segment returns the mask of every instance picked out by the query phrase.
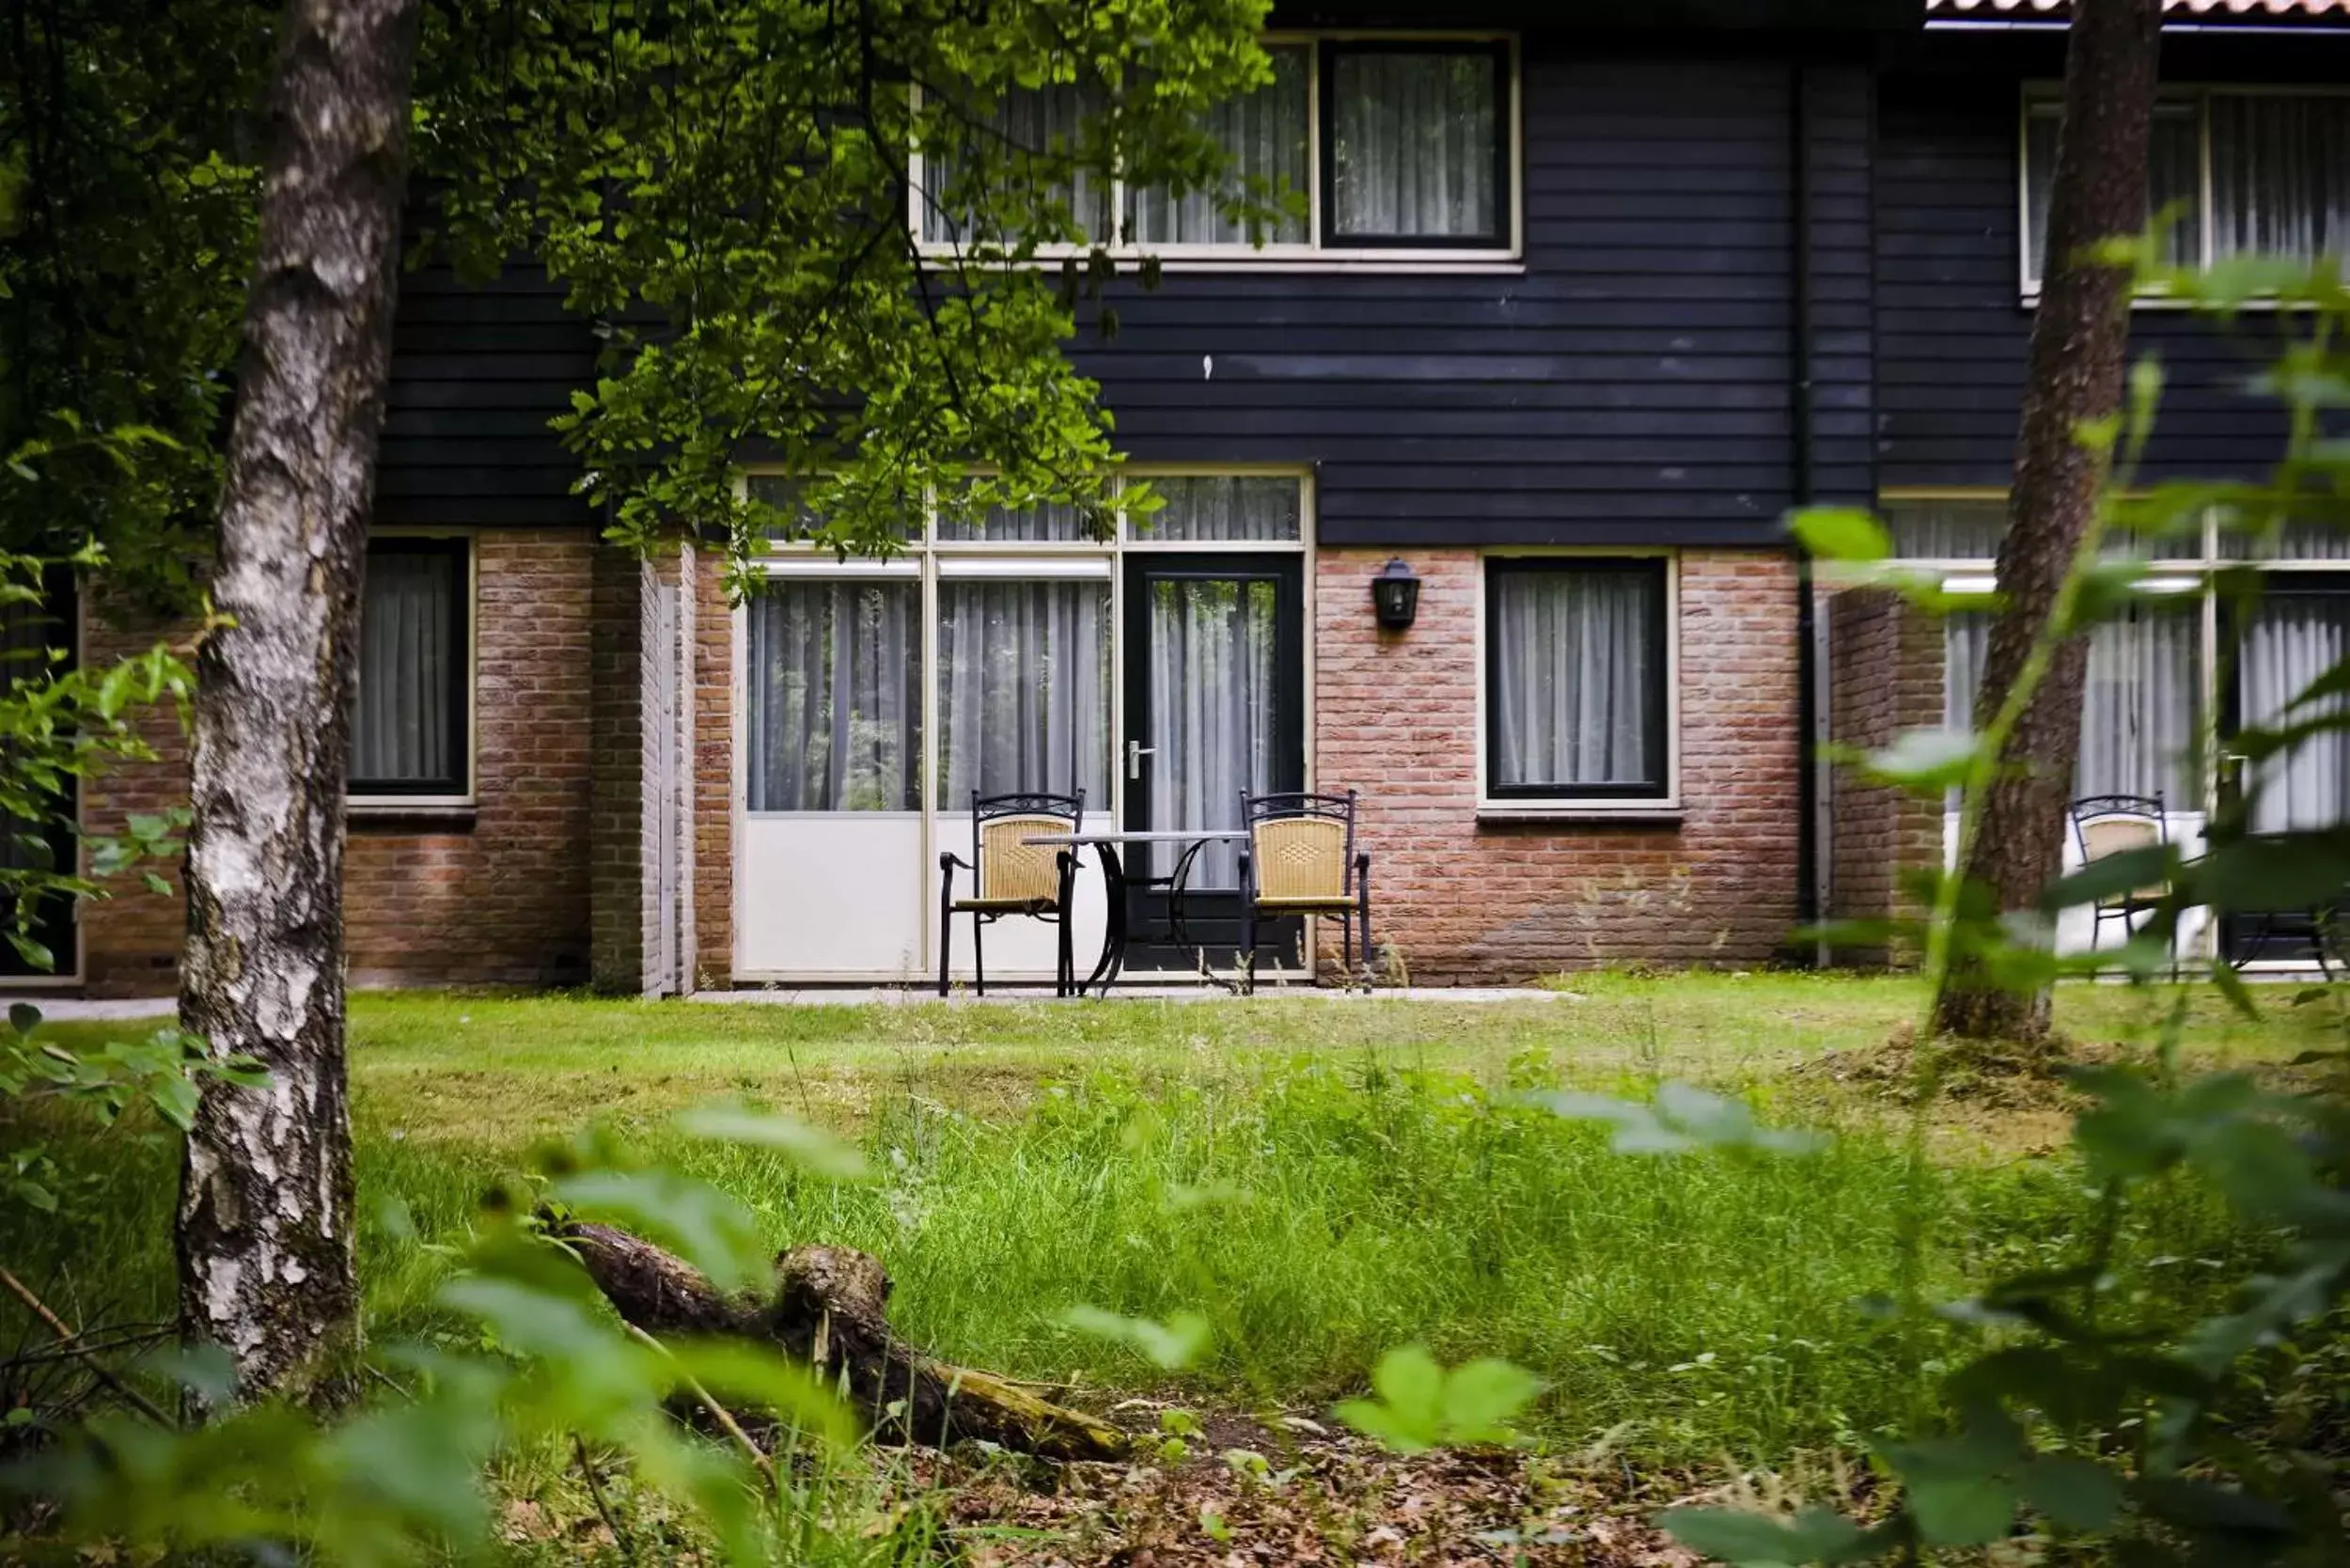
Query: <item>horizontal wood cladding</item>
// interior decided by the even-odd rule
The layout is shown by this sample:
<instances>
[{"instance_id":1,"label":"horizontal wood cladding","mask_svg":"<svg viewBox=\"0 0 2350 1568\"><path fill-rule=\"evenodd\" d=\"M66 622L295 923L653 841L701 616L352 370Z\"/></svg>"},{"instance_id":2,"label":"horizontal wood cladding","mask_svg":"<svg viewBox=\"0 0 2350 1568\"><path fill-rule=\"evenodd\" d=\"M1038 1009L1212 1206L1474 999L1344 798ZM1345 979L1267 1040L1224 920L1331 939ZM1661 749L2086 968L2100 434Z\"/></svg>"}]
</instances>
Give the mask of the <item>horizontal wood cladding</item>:
<instances>
[{"instance_id":1,"label":"horizontal wood cladding","mask_svg":"<svg viewBox=\"0 0 2350 1568\"><path fill-rule=\"evenodd\" d=\"M1883 487L2004 486L2010 476L2032 312L2020 301L2017 123L2021 74L1888 76L1880 85L1876 297L1878 478ZM2274 350L2273 319L2254 311L2232 331L2160 307L2139 307L2132 315L2132 353L2159 355L2167 384L2147 456L2146 478L2247 477L2264 472L2281 451L2283 421L2274 405L2247 393L2244 384Z\"/></svg>"},{"instance_id":2,"label":"horizontal wood cladding","mask_svg":"<svg viewBox=\"0 0 2350 1568\"><path fill-rule=\"evenodd\" d=\"M446 266L426 267L404 275L395 322L394 356L378 463L376 522L395 525L585 525L592 521L590 510L570 490L581 470L548 426L551 419L570 409L572 391L594 384L597 342L588 322L563 309L561 288L536 266L515 264L493 281L462 284Z\"/></svg>"},{"instance_id":3,"label":"horizontal wood cladding","mask_svg":"<svg viewBox=\"0 0 2350 1568\"><path fill-rule=\"evenodd\" d=\"M1590 39L1530 35L1524 40L1524 268L1510 273L1184 272L1170 266L1154 291L1123 282L1111 292L1119 327L1106 343L1089 329L1073 349L1117 418L1117 443L1138 462L1312 463L1317 471L1318 537L1324 544L1775 543L1794 485L1793 73L1784 57L1694 59L1591 47ZM1813 424L1844 484L1868 463L1870 330L1865 73L1816 90L1810 177L1818 198L1811 233Z\"/></svg>"}]
</instances>

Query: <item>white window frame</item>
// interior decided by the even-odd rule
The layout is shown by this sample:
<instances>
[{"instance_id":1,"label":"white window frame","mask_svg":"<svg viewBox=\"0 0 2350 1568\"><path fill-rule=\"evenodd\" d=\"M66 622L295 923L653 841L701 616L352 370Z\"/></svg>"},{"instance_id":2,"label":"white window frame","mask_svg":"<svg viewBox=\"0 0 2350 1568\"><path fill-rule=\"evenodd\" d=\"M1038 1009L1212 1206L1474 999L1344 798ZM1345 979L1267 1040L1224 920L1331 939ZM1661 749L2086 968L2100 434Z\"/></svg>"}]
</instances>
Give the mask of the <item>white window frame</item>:
<instances>
[{"instance_id":1,"label":"white window frame","mask_svg":"<svg viewBox=\"0 0 2350 1568\"><path fill-rule=\"evenodd\" d=\"M1474 738L1478 786L1477 819L1487 822L1558 821L1679 822L1685 813L1683 793L1682 620L1681 552L1662 547L1559 546L1556 547L1499 547L1480 552L1475 606L1476 722ZM1662 796L1630 797L1562 793L1541 797L1494 795L1491 778L1489 660L1489 568L1493 562L1549 561L1568 566L1576 561L1660 560L1664 567L1664 683L1665 777Z\"/></svg>"},{"instance_id":2,"label":"white window frame","mask_svg":"<svg viewBox=\"0 0 2350 1568\"><path fill-rule=\"evenodd\" d=\"M479 792L480 655L479 530L473 527L391 526L370 528L368 541L439 540L462 541L464 551L463 592L465 597L466 657L464 675L467 707L462 763L466 789L454 794L345 794L346 815L352 818L466 817L478 808Z\"/></svg>"},{"instance_id":3,"label":"white window frame","mask_svg":"<svg viewBox=\"0 0 2350 1568\"><path fill-rule=\"evenodd\" d=\"M2158 92L2158 103L2191 104L2196 121L2199 151L2197 202L2199 252L2194 264L2206 269L2217 260L2210 102L2217 97L2350 97L2350 86L2332 84L2262 84L2200 83L2163 86ZM2031 204L2029 141L2034 109L2060 98L2061 83L2037 81L2027 83L2019 95L2016 149L2017 232L2020 300L2025 306L2037 306L2044 280L2039 258L2032 252L2029 218ZM2172 298L2158 288L2138 290L2132 307L2185 307L2187 303ZM2274 300L2246 300L2248 307L2274 308Z\"/></svg>"},{"instance_id":4,"label":"white window frame","mask_svg":"<svg viewBox=\"0 0 2350 1568\"><path fill-rule=\"evenodd\" d=\"M1193 243L1143 245L1123 236L1126 181L1113 177L1107 204L1120 233L1113 243L1100 247L1070 244L1042 246L1026 265L1045 265L1091 256L1097 248L1120 262L1137 263L1152 258L1167 271L1226 272L1300 271L1440 274L1523 273L1525 186L1522 46L1518 33L1506 31L1324 29L1269 33L1261 40L1267 46L1303 47L1307 52L1307 240L1302 243ZM1337 246L1324 245L1322 102L1323 51L1323 43L1355 42L1503 45L1506 102L1498 106L1496 133L1506 140L1509 229L1505 244L1490 247ZM1002 266L1002 259L950 243L923 238L924 160L918 149L910 155L907 217L918 254L933 268Z\"/></svg>"}]
</instances>

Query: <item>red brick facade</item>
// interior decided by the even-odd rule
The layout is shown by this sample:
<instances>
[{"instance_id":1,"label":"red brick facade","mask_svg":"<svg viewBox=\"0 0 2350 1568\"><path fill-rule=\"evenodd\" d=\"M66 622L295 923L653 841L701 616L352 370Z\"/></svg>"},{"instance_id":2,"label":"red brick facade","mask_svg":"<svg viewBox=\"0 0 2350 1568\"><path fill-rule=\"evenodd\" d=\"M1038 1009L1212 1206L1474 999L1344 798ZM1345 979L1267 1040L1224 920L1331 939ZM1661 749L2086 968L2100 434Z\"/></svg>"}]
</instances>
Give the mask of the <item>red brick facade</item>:
<instances>
[{"instance_id":1,"label":"red brick facade","mask_svg":"<svg viewBox=\"0 0 2350 1568\"><path fill-rule=\"evenodd\" d=\"M1839 747L1855 752L1883 747L1904 730L1939 727L1945 721L1942 625L1885 588L1856 588L1835 593L1826 600L1830 639L1830 738ZM1932 865L1942 852L1943 814L1936 803L1887 786L1868 784L1847 768L1838 769L1832 786L1832 852L1827 905L1832 918L1880 921L1903 912L1906 901L1899 881L1903 869ZM1874 943L1838 949L1838 962L1872 965L1904 962L1909 955Z\"/></svg>"},{"instance_id":2,"label":"red brick facade","mask_svg":"<svg viewBox=\"0 0 2350 1568\"><path fill-rule=\"evenodd\" d=\"M1480 813L1478 621L1482 572L1476 552L1412 550L1409 560L1423 582L1416 624L1401 634L1375 629L1366 588L1386 552L1324 551L1317 559L1314 745L1317 788L1363 792L1363 844L1372 855L1374 939L1414 981L1513 981L1611 961L1743 964L1765 962L1785 943L1796 920L1798 872L1797 579L1790 558L1762 552L1687 551L1679 556L1680 808L1677 821L1510 821Z\"/></svg>"},{"instance_id":3,"label":"red brick facade","mask_svg":"<svg viewBox=\"0 0 2350 1568\"><path fill-rule=\"evenodd\" d=\"M351 980L356 984L575 985L588 979L590 939L589 855L594 554L602 547L586 533L509 530L478 535L475 812L462 816L362 816L352 820L345 863ZM184 919L181 900L132 889L82 912L85 988L95 996L156 994L172 988ZM148 729L163 760L93 781L85 790L85 822L98 834L118 831L128 815L185 803L186 748L172 716L153 715ZM155 627L114 627L94 615L85 632L86 656L94 664L153 641Z\"/></svg>"},{"instance_id":4,"label":"red brick facade","mask_svg":"<svg viewBox=\"0 0 2350 1568\"><path fill-rule=\"evenodd\" d=\"M1768 551L1695 550L1677 557L1679 806L1637 820L1480 812L1480 559L1465 550L1409 552L1423 583L1417 623L1402 634L1377 631L1366 590L1386 552L1325 551L1315 561L1312 758L1317 787L1364 793L1363 846L1373 855L1374 924L1392 974L1418 981L1513 981L1609 961L1748 964L1772 959L1795 925L1799 878L1797 582L1792 560ZM346 873L354 983L561 984L656 990L728 984L732 971L735 625L714 562L688 552L643 567L579 534L511 530L478 535L476 808L469 821L368 816L353 822ZM168 989L180 933L180 901L134 893L85 912L86 987L100 996ZM186 756L174 725L159 721L155 738L166 760L93 785L86 816L101 832L182 797ZM656 790L664 679L679 679L676 797ZM92 657L145 642L146 633L91 628ZM656 842L666 842L676 906L664 912ZM1856 602L1839 604L1839 626L1868 624ZM674 647L687 668L662 675L659 647ZM680 830L660 839L665 808Z\"/></svg>"}]
</instances>

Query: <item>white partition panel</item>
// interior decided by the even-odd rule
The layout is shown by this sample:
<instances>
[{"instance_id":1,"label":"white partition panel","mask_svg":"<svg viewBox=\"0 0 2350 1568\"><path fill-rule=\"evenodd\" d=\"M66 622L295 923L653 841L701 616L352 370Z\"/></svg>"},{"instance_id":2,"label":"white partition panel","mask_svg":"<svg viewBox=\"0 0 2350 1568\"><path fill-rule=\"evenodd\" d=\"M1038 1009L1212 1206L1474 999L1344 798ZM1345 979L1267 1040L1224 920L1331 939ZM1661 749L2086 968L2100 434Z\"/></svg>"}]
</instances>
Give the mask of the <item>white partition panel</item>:
<instances>
[{"instance_id":1,"label":"white partition panel","mask_svg":"<svg viewBox=\"0 0 2350 1568\"><path fill-rule=\"evenodd\" d=\"M922 899L924 838L920 813L846 812L745 816L736 859L736 968L744 979L895 980L920 977L924 967Z\"/></svg>"}]
</instances>

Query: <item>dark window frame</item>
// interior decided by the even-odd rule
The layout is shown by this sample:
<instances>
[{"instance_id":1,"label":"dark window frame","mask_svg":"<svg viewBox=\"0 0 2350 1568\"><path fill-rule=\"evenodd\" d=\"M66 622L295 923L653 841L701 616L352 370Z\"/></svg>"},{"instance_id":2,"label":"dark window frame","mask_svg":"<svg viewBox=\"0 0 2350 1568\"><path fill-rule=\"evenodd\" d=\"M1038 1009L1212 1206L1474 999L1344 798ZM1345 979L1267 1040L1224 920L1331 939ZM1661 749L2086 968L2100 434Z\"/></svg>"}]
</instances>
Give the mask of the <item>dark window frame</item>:
<instances>
[{"instance_id":1,"label":"dark window frame","mask_svg":"<svg viewBox=\"0 0 2350 1568\"><path fill-rule=\"evenodd\" d=\"M1316 243L1324 251L1439 250L1485 253L1513 250L1518 204L1513 176L1516 137L1516 95L1512 39L1324 38L1316 39L1317 109L1313 130L1317 144L1320 222ZM1430 55L1481 57L1492 63L1496 89L1493 152L1496 223L1493 233L1474 235L1371 235L1340 232L1337 225L1337 70L1343 56Z\"/></svg>"},{"instance_id":2,"label":"dark window frame","mask_svg":"<svg viewBox=\"0 0 2350 1568\"><path fill-rule=\"evenodd\" d=\"M455 572L455 613L450 619L452 645L448 651L447 754L456 760L456 773L428 779L369 779L353 773L347 782L346 796L354 799L472 799L474 791L472 744L474 688L474 644L473 541L470 537L394 535L368 541L368 560L393 555L439 557L451 562ZM363 588L360 610L365 615L365 593ZM364 680L364 665L357 675Z\"/></svg>"},{"instance_id":3,"label":"dark window frame","mask_svg":"<svg viewBox=\"0 0 2350 1568\"><path fill-rule=\"evenodd\" d=\"M1673 671L1668 651L1674 604L1669 558L1662 557L1490 557L1485 559L1483 687L1480 695L1480 718L1484 726L1484 795L1490 800L1570 803L1586 801L1661 802L1672 799L1675 786L1671 729ZM1511 575L1556 575L1567 572L1637 574L1648 579L1653 610L1650 639L1651 668L1655 672L1642 721L1657 772L1653 780L1609 782L1548 781L1502 784L1500 729L1493 707L1498 685L1500 582Z\"/></svg>"}]
</instances>

